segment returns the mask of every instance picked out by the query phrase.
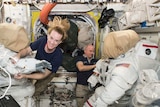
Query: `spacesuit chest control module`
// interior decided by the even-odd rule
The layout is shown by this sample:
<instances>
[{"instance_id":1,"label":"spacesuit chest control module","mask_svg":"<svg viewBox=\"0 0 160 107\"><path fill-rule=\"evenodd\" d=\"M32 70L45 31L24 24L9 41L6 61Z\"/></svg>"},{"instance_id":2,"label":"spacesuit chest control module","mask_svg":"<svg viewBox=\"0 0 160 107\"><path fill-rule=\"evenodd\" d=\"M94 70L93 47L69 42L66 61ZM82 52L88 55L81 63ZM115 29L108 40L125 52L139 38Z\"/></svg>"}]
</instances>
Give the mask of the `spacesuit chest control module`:
<instances>
[{"instance_id":1,"label":"spacesuit chest control module","mask_svg":"<svg viewBox=\"0 0 160 107\"><path fill-rule=\"evenodd\" d=\"M84 107L91 107L89 106L98 107L108 107L112 106L121 107L131 106L138 107L141 105L148 105L152 103L154 101L160 98L160 94L157 89L160 88L159 80L158 78L157 71L160 65L158 61L155 60L157 54L158 46L158 45L149 41L145 40L140 40L140 39L137 33L132 30L126 30L122 31L118 31L109 33L104 40L104 44L103 55L101 59L96 63L96 67L93 74L88 80L89 83L91 87L95 87L97 83L103 84L101 86L95 89L95 93L88 99L84 105ZM146 94L146 92L150 92L150 94ZM151 64L153 63L157 65L155 65ZM152 96L155 95L154 97Z\"/></svg>"}]
</instances>

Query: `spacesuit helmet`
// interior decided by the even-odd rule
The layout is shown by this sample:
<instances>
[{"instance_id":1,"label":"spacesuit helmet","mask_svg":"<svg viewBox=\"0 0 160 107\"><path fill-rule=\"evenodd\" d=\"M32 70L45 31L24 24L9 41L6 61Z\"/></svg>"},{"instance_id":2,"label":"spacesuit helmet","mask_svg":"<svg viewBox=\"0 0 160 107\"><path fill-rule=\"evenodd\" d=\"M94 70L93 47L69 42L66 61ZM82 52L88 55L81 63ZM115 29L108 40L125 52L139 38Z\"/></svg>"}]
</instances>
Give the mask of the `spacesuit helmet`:
<instances>
[{"instance_id":1,"label":"spacesuit helmet","mask_svg":"<svg viewBox=\"0 0 160 107\"><path fill-rule=\"evenodd\" d=\"M122 30L124 31L119 31L111 32L108 34L107 35L104 39L104 44L103 48L102 57L104 59L112 58L116 58L120 55L125 53L129 50L136 45L136 44L140 39L139 35L134 31L132 30Z\"/></svg>"}]
</instances>

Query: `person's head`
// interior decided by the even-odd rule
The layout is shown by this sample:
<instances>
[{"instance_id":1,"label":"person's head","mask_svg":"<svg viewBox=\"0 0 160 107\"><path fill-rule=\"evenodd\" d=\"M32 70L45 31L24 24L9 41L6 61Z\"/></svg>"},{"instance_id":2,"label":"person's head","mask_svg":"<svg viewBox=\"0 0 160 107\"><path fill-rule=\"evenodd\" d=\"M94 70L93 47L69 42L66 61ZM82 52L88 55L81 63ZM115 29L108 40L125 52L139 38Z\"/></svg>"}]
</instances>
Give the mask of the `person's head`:
<instances>
[{"instance_id":1,"label":"person's head","mask_svg":"<svg viewBox=\"0 0 160 107\"><path fill-rule=\"evenodd\" d=\"M91 44L89 44L85 46L84 49L84 55L88 58L92 58L94 55L95 49L93 45Z\"/></svg>"},{"instance_id":2,"label":"person's head","mask_svg":"<svg viewBox=\"0 0 160 107\"><path fill-rule=\"evenodd\" d=\"M47 45L49 49L54 49L56 47L66 39L67 35L64 29L58 26L54 26L56 27L52 27L48 29L47 41Z\"/></svg>"}]
</instances>

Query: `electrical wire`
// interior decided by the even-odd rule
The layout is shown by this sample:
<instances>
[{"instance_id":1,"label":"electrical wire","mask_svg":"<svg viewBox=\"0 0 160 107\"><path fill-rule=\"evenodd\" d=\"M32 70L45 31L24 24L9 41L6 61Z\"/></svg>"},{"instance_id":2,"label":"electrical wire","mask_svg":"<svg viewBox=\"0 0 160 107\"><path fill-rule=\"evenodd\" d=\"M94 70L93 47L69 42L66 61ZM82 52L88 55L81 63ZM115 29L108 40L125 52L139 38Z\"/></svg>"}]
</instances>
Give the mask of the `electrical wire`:
<instances>
[{"instance_id":1,"label":"electrical wire","mask_svg":"<svg viewBox=\"0 0 160 107\"><path fill-rule=\"evenodd\" d=\"M11 76L1 65L0 68L2 70L8 75L9 79L9 84L3 95L0 96L0 99L2 99L6 94L11 86Z\"/></svg>"},{"instance_id":2,"label":"electrical wire","mask_svg":"<svg viewBox=\"0 0 160 107\"><path fill-rule=\"evenodd\" d=\"M4 97L11 86L11 77L10 73L7 72L6 69L4 69L1 65L0 68L1 71L0 72L3 71L8 75L9 79L9 84L7 88L2 96L0 96L0 100L1 99ZM4 54L0 56L0 58L2 58L8 54L8 51L6 51L3 53ZM0 45L0 46L1 51L4 47L3 45Z\"/></svg>"},{"instance_id":3,"label":"electrical wire","mask_svg":"<svg viewBox=\"0 0 160 107\"><path fill-rule=\"evenodd\" d=\"M0 9L1 10L3 6L4 5L3 0L1 0L1 4Z\"/></svg>"}]
</instances>

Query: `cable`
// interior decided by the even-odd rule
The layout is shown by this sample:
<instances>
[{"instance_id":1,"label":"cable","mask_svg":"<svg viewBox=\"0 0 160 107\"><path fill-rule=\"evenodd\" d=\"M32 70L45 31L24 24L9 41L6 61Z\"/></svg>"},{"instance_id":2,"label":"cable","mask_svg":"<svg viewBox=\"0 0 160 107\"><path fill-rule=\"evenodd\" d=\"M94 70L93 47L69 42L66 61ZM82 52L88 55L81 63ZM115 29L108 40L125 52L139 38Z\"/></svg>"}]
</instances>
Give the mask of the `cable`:
<instances>
[{"instance_id":1,"label":"cable","mask_svg":"<svg viewBox=\"0 0 160 107\"><path fill-rule=\"evenodd\" d=\"M0 11L2 9L3 5L4 5L3 0L1 2Z\"/></svg>"},{"instance_id":2,"label":"cable","mask_svg":"<svg viewBox=\"0 0 160 107\"><path fill-rule=\"evenodd\" d=\"M9 78L9 84L7 88L2 96L0 96L0 99L2 99L6 94L11 86L11 76L4 68L0 66L0 69L4 71L6 74L7 72L7 74Z\"/></svg>"}]
</instances>

